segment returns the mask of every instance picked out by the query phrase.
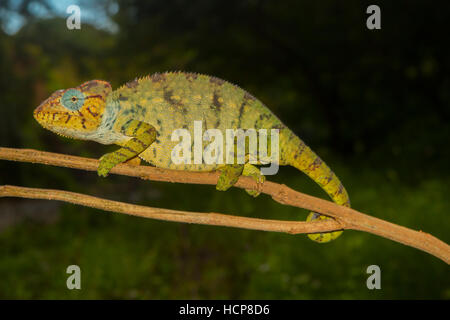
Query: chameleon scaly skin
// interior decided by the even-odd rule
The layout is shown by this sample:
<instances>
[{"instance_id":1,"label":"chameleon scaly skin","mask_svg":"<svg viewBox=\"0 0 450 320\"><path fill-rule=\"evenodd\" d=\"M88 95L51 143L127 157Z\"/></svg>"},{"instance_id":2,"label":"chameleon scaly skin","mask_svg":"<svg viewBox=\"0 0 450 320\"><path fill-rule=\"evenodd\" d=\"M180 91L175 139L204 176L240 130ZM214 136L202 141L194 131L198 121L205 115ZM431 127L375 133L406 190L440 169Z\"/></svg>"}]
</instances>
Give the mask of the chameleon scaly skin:
<instances>
[{"instance_id":1,"label":"chameleon scaly skin","mask_svg":"<svg viewBox=\"0 0 450 320\"><path fill-rule=\"evenodd\" d=\"M193 137L194 121L201 121L204 131L211 128L220 129L225 137L225 129L279 129L279 165L292 165L306 174L322 187L337 204L350 206L348 195L340 181L324 162L290 130L261 102L241 88L218 78L200 74L177 72L169 72L149 76L129 82L113 92L109 82L97 80L87 82L75 88L56 91L35 110L34 117L44 127L60 135L77 139L90 140L105 144L119 144L121 149L102 156L98 170L99 176L106 176L115 165L138 157L157 167L190 171L207 171L220 170L221 174L216 189L227 190L236 182L240 175L250 176L260 183L265 181L258 168L248 163L242 164L177 164L172 161L171 152L178 142L171 140L173 131L182 128L187 129ZM328 242L338 237L343 231L327 233L308 234L311 239L318 242ZM306 220L325 219L330 218L311 212ZM258 191L247 190L252 195L257 197Z\"/></svg>"}]
</instances>

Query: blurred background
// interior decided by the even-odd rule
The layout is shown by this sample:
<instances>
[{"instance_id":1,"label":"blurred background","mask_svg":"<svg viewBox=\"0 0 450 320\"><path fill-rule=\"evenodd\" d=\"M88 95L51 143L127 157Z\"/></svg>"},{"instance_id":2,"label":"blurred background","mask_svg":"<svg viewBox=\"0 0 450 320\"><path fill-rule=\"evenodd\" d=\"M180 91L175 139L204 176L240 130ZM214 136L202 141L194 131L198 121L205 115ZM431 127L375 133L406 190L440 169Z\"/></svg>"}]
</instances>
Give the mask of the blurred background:
<instances>
[{"instance_id":1,"label":"blurred background","mask_svg":"<svg viewBox=\"0 0 450 320\"><path fill-rule=\"evenodd\" d=\"M103 79L111 82L114 88L138 76L170 70L180 70L211 74L238 84L260 99L329 164L346 186L355 209L407 227L428 232L448 243L450 224L449 177L450 57L448 35L449 12L444 1L376 1L381 9L381 30L368 30L366 9L372 2L358 1L237 0L217 1L158 0L144 1L118 0L81 1L69 0L1 0L0 5L0 146L35 149L97 158L117 147L61 138L40 127L32 116L32 110L55 90L75 86L90 79ZM169 299L386 299L425 298L450 299L450 272L445 263L425 253L367 233L347 231L337 241L324 245L313 243L307 237L218 227L181 224L149 220L55 202L1 198L0 206L0 299L80 298ZM95 173L37 165L0 161L0 184L69 190L136 204L183 210L226 213L262 218L304 220L308 211L280 205L264 194L255 200L238 188L221 194L212 187L155 182L117 176L100 179ZM292 168L281 168L279 175L269 178L303 192L325 198L324 192L303 174ZM81 290L68 291L66 267L73 264L81 266ZM382 290L368 290L366 267L375 264L381 267ZM81 8L81 30L68 30L66 8L73 3Z\"/></svg>"}]
</instances>

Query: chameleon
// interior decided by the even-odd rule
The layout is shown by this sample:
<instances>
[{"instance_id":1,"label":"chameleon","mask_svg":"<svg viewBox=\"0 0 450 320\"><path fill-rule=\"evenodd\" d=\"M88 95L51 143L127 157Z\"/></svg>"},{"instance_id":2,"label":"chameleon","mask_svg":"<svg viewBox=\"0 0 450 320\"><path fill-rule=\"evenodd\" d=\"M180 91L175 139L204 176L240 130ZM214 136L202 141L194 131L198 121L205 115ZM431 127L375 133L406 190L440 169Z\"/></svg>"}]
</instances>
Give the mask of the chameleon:
<instances>
[{"instance_id":1,"label":"chameleon","mask_svg":"<svg viewBox=\"0 0 450 320\"><path fill-rule=\"evenodd\" d=\"M347 192L338 178L325 162L296 135L267 107L252 95L238 86L216 77L196 73L178 72L165 72L137 78L114 90L108 81L92 80L73 88L57 90L34 110L34 117L41 126L62 136L76 139L93 141L106 145L115 144L121 147L117 150L104 155L100 158L97 175L106 177L113 167L124 162L139 163L141 159L156 167L169 169L191 171L220 171L216 190L224 191L233 186L241 175L251 177L260 185L265 181L265 177L256 165L249 163L247 156L244 163L222 164L218 162L213 164L199 163L175 163L171 158L171 151L176 144L171 138L173 131L180 128L187 129L192 135L194 128L193 121L200 121L205 128L214 128L224 131L228 129L279 129L279 165L289 165L303 172L319 185L330 197L337 204L350 207L350 202ZM330 232L307 234L311 240L322 243L336 239L343 232L341 230ZM333 219L314 212L309 212L306 221ZM259 194L259 190L245 190L254 197Z\"/></svg>"}]
</instances>

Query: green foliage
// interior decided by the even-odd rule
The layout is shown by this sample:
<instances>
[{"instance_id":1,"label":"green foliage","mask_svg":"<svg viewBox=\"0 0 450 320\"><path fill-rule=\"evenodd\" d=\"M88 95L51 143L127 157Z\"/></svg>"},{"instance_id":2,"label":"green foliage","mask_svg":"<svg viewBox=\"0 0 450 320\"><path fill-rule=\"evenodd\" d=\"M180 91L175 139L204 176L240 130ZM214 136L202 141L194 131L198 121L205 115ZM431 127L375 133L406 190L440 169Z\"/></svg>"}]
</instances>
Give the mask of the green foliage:
<instances>
[{"instance_id":1,"label":"green foliage","mask_svg":"<svg viewBox=\"0 0 450 320\"><path fill-rule=\"evenodd\" d=\"M361 299L450 298L449 270L445 263L420 251L366 233L348 231L338 240L326 245L316 244L300 236L154 221L62 204L58 222L47 225L29 220L0 234L0 273L5 275L0 285L0 298L104 298L171 299L175 298L296 299L345 299L354 298ZM344 171L343 180L352 187L354 207L399 224L432 232L445 241L449 241L448 233L449 223L445 216L450 208L441 182L430 180L412 188L367 171L361 171L358 175ZM108 198L137 202L147 205L193 210L215 211L267 218L304 219L307 213L290 207L281 206L265 195L255 200L240 189L218 194L213 187L199 186L187 187L183 185L172 186L162 183L134 181L132 187L136 192L124 193L122 188L128 179L111 178L115 185ZM78 264L82 271L82 289L71 291L65 288L66 277L65 270L71 264ZM366 268L373 264L380 265L382 272L382 290L369 291L366 287ZM316 195L319 190L303 176L288 179L288 172L283 172L283 182ZM122 197L113 191L121 190Z\"/></svg>"}]
</instances>

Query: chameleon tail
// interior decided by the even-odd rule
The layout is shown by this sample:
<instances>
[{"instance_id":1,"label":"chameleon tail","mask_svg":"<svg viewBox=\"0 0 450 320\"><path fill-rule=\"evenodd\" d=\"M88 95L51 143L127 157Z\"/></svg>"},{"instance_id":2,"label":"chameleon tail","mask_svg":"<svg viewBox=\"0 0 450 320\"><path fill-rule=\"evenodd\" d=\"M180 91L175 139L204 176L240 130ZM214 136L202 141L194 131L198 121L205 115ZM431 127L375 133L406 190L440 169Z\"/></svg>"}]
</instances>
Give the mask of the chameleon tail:
<instances>
[{"instance_id":1,"label":"chameleon tail","mask_svg":"<svg viewBox=\"0 0 450 320\"><path fill-rule=\"evenodd\" d=\"M334 173L303 141L290 131L282 133L280 146L281 145L284 163L292 166L303 172L318 184L331 198L337 204L350 207L350 203L348 195L344 187L338 178ZM312 240L321 243L332 241L341 235L342 231L334 231L336 232L308 234L308 237ZM327 217L311 211L306 220L309 221L320 219L331 219Z\"/></svg>"}]
</instances>

